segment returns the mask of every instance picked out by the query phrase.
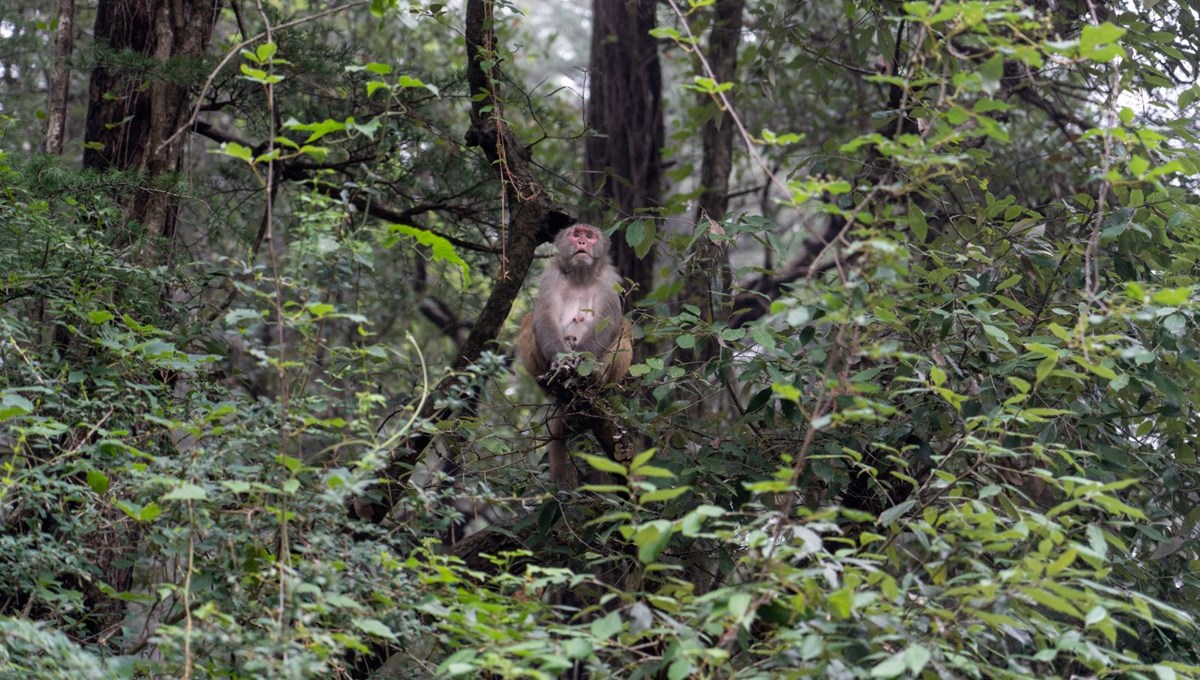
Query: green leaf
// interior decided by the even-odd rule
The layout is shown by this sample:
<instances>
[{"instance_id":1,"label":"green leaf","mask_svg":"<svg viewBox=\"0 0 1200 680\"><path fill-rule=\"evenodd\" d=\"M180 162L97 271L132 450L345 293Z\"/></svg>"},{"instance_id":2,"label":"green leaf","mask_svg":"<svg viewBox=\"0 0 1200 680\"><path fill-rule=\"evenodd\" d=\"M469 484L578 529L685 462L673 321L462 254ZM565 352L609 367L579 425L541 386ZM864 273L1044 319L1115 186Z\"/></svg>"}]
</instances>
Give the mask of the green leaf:
<instances>
[{"instance_id":1,"label":"green leaf","mask_svg":"<svg viewBox=\"0 0 1200 680\"><path fill-rule=\"evenodd\" d=\"M570 638L562 643L563 651L567 658L576 660L585 659L593 654L593 647L590 641L584 638Z\"/></svg>"},{"instance_id":2,"label":"green leaf","mask_svg":"<svg viewBox=\"0 0 1200 680\"><path fill-rule=\"evenodd\" d=\"M762 326L757 326L752 329L751 334L753 340L767 351L773 351L777 345L771 332L766 328Z\"/></svg>"},{"instance_id":3,"label":"green leaf","mask_svg":"<svg viewBox=\"0 0 1200 680\"><path fill-rule=\"evenodd\" d=\"M788 384L772 383L771 388L772 393L783 399L799 403L802 395L799 389L792 385Z\"/></svg>"},{"instance_id":4,"label":"green leaf","mask_svg":"<svg viewBox=\"0 0 1200 680\"><path fill-rule=\"evenodd\" d=\"M939 386L943 385L947 377L945 371L936 366L930 366L930 377L932 382L935 386Z\"/></svg>"},{"instance_id":5,"label":"green leaf","mask_svg":"<svg viewBox=\"0 0 1200 680\"><path fill-rule=\"evenodd\" d=\"M853 590L848 587L844 587L828 595L827 601L834 614L843 619L847 619L851 616L853 609Z\"/></svg>"},{"instance_id":6,"label":"green leaf","mask_svg":"<svg viewBox=\"0 0 1200 680\"><path fill-rule=\"evenodd\" d=\"M1065 599L1046 590L1034 587L1020 588L1021 592L1037 602L1048 607L1053 610L1072 617L1078 619L1083 617L1077 608Z\"/></svg>"},{"instance_id":7,"label":"green leaf","mask_svg":"<svg viewBox=\"0 0 1200 680\"><path fill-rule=\"evenodd\" d=\"M1019 282L1023 279L1023 275L1019 274L1014 274L1003 281L995 287L993 292L999 292L1012 286Z\"/></svg>"},{"instance_id":8,"label":"green leaf","mask_svg":"<svg viewBox=\"0 0 1200 680\"><path fill-rule=\"evenodd\" d=\"M635 249L639 247L645 239L646 233L645 221L641 220L634 220L625 226L624 234L627 245Z\"/></svg>"},{"instance_id":9,"label":"green leaf","mask_svg":"<svg viewBox=\"0 0 1200 680\"><path fill-rule=\"evenodd\" d=\"M1075 355L1071 357L1073 361L1100 377L1110 380L1117 378L1116 372L1110 368L1099 364L1094 364L1088 361L1083 356Z\"/></svg>"},{"instance_id":10,"label":"green leaf","mask_svg":"<svg viewBox=\"0 0 1200 680\"><path fill-rule=\"evenodd\" d=\"M918 644L914 644L907 649L904 654L905 661L908 671L914 676L919 677L921 673L931 658L931 652L925 647Z\"/></svg>"},{"instance_id":11,"label":"green leaf","mask_svg":"<svg viewBox=\"0 0 1200 680\"><path fill-rule=\"evenodd\" d=\"M881 513L876 523L881 526L889 526L911 509L916 503L914 499L909 499Z\"/></svg>"},{"instance_id":12,"label":"green leaf","mask_svg":"<svg viewBox=\"0 0 1200 680\"><path fill-rule=\"evenodd\" d=\"M98 470L89 470L86 476L86 480L89 487L98 495L102 495L107 491L110 486L110 481L107 475Z\"/></svg>"},{"instance_id":13,"label":"green leaf","mask_svg":"<svg viewBox=\"0 0 1200 680\"><path fill-rule=\"evenodd\" d=\"M590 627L591 636L598 640L602 641L610 638L620 632L623 625L618 611L613 611L602 618L593 621Z\"/></svg>"},{"instance_id":14,"label":"green leaf","mask_svg":"<svg viewBox=\"0 0 1200 680\"><path fill-rule=\"evenodd\" d=\"M354 627L366 634L395 641L397 640L395 633L387 626L379 620L370 618L352 620Z\"/></svg>"},{"instance_id":15,"label":"green leaf","mask_svg":"<svg viewBox=\"0 0 1200 680\"><path fill-rule=\"evenodd\" d=\"M1127 32L1124 28L1118 27L1108 22L1097 25L1085 25L1080 36L1080 55L1093 61L1106 62L1118 56L1125 57L1127 52L1116 42Z\"/></svg>"},{"instance_id":16,"label":"green leaf","mask_svg":"<svg viewBox=\"0 0 1200 680\"><path fill-rule=\"evenodd\" d=\"M1034 384L1039 384L1054 370L1059 358L1057 351L1052 355L1047 356L1037 365L1035 373L1036 379Z\"/></svg>"},{"instance_id":17,"label":"green leaf","mask_svg":"<svg viewBox=\"0 0 1200 680\"><path fill-rule=\"evenodd\" d=\"M162 497L162 500L203 500L207 499L206 491L202 487L189 483L186 483L176 488Z\"/></svg>"},{"instance_id":18,"label":"green leaf","mask_svg":"<svg viewBox=\"0 0 1200 680\"><path fill-rule=\"evenodd\" d=\"M152 502L140 509L135 519L142 522L148 522L153 520L160 516L162 512L161 507Z\"/></svg>"},{"instance_id":19,"label":"green leaf","mask_svg":"<svg viewBox=\"0 0 1200 680\"><path fill-rule=\"evenodd\" d=\"M265 42L256 48L256 56L259 63L265 63L271 60L277 52L277 45L272 42Z\"/></svg>"},{"instance_id":20,"label":"green leaf","mask_svg":"<svg viewBox=\"0 0 1200 680\"><path fill-rule=\"evenodd\" d=\"M346 130L346 124L340 121L336 121L331 119L316 123L301 123L292 117L284 123L284 128L311 133L304 143L311 143L333 132L337 132Z\"/></svg>"},{"instance_id":21,"label":"green leaf","mask_svg":"<svg viewBox=\"0 0 1200 680\"><path fill-rule=\"evenodd\" d=\"M982 90L989 95L994 95L1000 90L1000 83L1004 70L1004 60L1003 55L998 53L994 55L986 61L977 69L980 79Z\"/></svg>"},{"instance_id":22,"label":"green leaf","mask_svg":"<svg viewBox=\"0 0 1200 680\"><path fill-rule=\"evenodd\" d=\"M668 469L657 466L649 465L642 465L636 472L636 474L646 477L669 478L674 478L676 475Z\"/></svg>"},{"instance_id":23,"label":"green leaf","mask_svg":"<svg viewBox=\"0 0 1200 680\"><path fill-rule=\"evenodd\" d=\"M1088 524L1086 531L1090 549L1102 558L1106 557L1107 547L1108 544L1102 529L1094 524Z\"/></svg>"},{"instance_id":24,"label":"green leaf","mask_svg":"<svg viewBox=\"0 0 1200 680\"><path fill-rule=\"evenodd\" d=\"M636 455L630 465L630 470L635 471L640 467L646 464L653 458L657 451L657 448L650 448Z\"/></svg>"},{"instance_id":25,"label":"green leaf","mask_svg":"<svg viewBox=\"0 0 1200 680\"><path fill-rule=\"evenodd\" d=\"M650 564L654 562L665 548L673 533L672 523L665 520L655 520L639 526L633 536L633 542L638 548L638 559L644 564Z\"/></svg>"},{"instance_id":26,"label":"green leaf","mask_svg":"<svg viewBox=\"0 0 1200 680\"><path fill-rule=\"evenodd\" d=\"M305 309L315 318L321 318L331 313L335 310L335 307L331 304L319 302L314 302L305 305Z\"/></svg>"},{"instance_id":27,"label":"green leaf","mask_svg":"<svg viewBox=\"0 0 1200 680\"><path fill-rule=\"evenodd\" d=\"M28 399L17 393L9 392L0 397L0 421L10 418L29 414L34 411L34 404Z\"/></svg>"},{"instance_id":28,"label":"green leaf","mask_svg":"<svg viewBox=\"0 0 1200 680\"><path fill-rule=\"evenodd\" d=\"M1186 303L1190 298L1192 291L1192 287L1179 287L1181 288L1165 289L1161 290L1155 293L1152 297L1154 303L1165 306L1178 306Z\"/></svg>"},{"instance_id":29,"label":"green leaf","mask_svg":"<svg viewBox=\"0 0 1200 680\"><path fill-rule=\"evenodd\" d=\"M115 318L115 315L107 311L101 310L87 312L87 318L92 324L99 325Z\"/></svg>"},{"instance_id":30,"label":"green leaf","mask_svg":"<svg viewBox=\"0 0 1200 680\"><path fill-rule=\"evenodd\" d=\"M577 454L582 458L593 468L599 471L619 474L623 476L629 475L628 472L624 466L606 457L586 454Z\"/></svg>"},{"instance_id":31,"label":"green leaf","mask_svg":"<svg viewBox=\"0 0 1200 680\"><path fill-rule=\"evenodd\" d=\"M251 149L235 142L222 143L216 152L251 163L253 158L253 153Z\"/></svg>"},{"instance_id":32,"label":"green leaf","mask_svg":"<svg viewBox=\"0 0 1200 680\"><path fill-rule=\"evenodd\" d=\"M1135 154L1129 161L1128 165L1130 174L1132 177L1139 178L1143 177L1149 169L1150 165L1149 160Z\"/></svg>"},{"instance_id":33,"label":"green leaf","mask_svg":"<svg viewBox=\"0 0 1200 680\"><path fill-rule=\"evenodd\" d=\"M738 592L730 596L728 601L727 608L729 612L735 619L740 620L744 618L749 609L751 602L751 594Z\"/></svg>"},{"instance_id":34,"label":"green leaf","mask_svg":"<svg viewBox=\"0 0 1200 680\"><path fill-rule=\"evenodd\" d=\"M643 504L654 502L663 502L671 500L687 492L691 487L687 485L668 489L661 489L646 493L639 497L639 502Z\"/></svg>"},{"instance_id":35,"label":"green leaf","mask_svg":"<svg viewBox=\"0 0 1200 680\"><path fill-rule=\"evenodd\" d=\"M425 83L419 79L405 75L401 75L397 81L397 86L403 88L422 88L426 89L435 95L440 96L438 88L433 85Z\"/></svg>"}]
</instances>

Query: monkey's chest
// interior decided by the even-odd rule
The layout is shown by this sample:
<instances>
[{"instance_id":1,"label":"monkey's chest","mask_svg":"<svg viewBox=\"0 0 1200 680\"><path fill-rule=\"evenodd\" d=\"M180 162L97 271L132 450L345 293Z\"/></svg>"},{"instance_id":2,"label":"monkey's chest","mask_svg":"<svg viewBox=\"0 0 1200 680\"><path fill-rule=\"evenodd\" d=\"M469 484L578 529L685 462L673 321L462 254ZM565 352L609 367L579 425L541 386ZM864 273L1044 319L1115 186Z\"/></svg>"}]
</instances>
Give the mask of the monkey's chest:
<instances>
[{"instance_id":1,"label":"monkey's chest","mask_svg":"<svg viewBox=\"0 0 1200 680\"><path fill-rule=\"evenodd\" d=\"M585 330L593 326L595 322L595 307L596 301L589 291L568 290L563 297L559 318L559 325L565 335L578 337Z\"/></svg>"}]
</instances>

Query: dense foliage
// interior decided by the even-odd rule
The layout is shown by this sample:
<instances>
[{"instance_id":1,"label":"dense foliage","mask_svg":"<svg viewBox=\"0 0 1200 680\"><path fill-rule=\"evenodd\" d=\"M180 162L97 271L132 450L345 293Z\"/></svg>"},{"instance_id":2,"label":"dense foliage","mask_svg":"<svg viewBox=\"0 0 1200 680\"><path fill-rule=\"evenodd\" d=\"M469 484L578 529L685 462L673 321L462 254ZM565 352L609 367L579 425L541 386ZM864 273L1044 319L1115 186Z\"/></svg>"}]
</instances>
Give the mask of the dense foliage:
<instances>
[{"instance_id":1,"label":"dense foliage","mask_svg":"<svg viewBox=\"0 0 1200 680\"><path fill-rule=\"evenodd\" d=\"M76 9L74 53L55 55L55 15L33 0L14 0L0 17L0 677L611 677L1188 677L1200 674L1199 420L1200 152L1197 122L1200 17L1192 5L1171 3L666 0L656 14L667 144L657 155L665 178L654 205L612 207L582 167L586 139L623 131L586 129L579 7L520 2L220 3L211 38L181 31L174 50L123 48L96 14L156 17L166 0L109 0ZM609 478L570 492L549 487L543 463L545 400L511 362L515 324L532 299L520 260L557 224L586 210L641 258L654 252L653 287L636 295L637 364L603 404L637 451L631 460L609 460L588 436L571 442L577 461ZM64 155L40 154L48 71L59 57L74 69ZM715 72L714 16L733 10L743 21L729 79ZM722 133L734 149L715 205L710 183ZM157 118L173 92L188 106ZM115 101L136 113L112 122Z\"/></svg>"}]
</instances>

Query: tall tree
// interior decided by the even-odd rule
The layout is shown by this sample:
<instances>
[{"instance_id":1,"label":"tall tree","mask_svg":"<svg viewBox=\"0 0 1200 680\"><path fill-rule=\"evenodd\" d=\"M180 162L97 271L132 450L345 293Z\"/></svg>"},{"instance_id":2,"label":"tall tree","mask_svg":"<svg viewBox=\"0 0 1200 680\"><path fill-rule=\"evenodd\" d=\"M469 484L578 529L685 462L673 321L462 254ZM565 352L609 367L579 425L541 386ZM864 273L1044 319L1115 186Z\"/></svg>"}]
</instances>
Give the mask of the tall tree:
<instances>
[{"instance_id":1,"label":"tall tree","mask_svg":"<svg viewBox=\"0 0 1200 680\"><path fill-rule=\"evenodd\" d=\"M57 20L54 74L51 82L46 131L45 148L47 154L58 155L62 154L69 91L70 73L69 62L73 45L74 16L75 12L74 0L61 0Z\"/></svg>"},{"instance_id":2,"label":"tall tree","mask_svg":"<svg viewBox=\"0 0 1200 680\"><path fill-rule=\"evenodd\" d=\"M727 249L715 239L719 234L715 223L723 219L729 203L729 179L733 164L733 91L715 94L699 94L700 103L707 115L701 129L702 159L700 175L700 194L692 218L702 235L695 239L689 256L680 301L698 306L703 320L710 322L727 316L727 312L719 310L713 295L714 287L727 294L732 283ZM719 83L732 83L736 77L738 50L743 24L744 0L718 0L715 4L706 57L701 62L701 72ZM683 350L682 359L686 360L695 354L711 355L717 344L709 342L697 352Z\"/></svg>"},{"instance_id":3,"label":"tall tree","mask_svg":"<svg viewBox=\"0 0 1200 680\"><path fill-rule=\"evenodd\" d=\"M146 184L161 180L179 171L186 135L175 134L188 121L192 100L188 78L189 60L203 56L211 38L219 0L100 0L94 31L100 61L91 73L83 164L89 168L139 171L144 177L144 185L124 202L127 214L143 223L147 233L170 238L175 228L175 206L172 193Z\"/></svg>"},{"instance_id":4,"label":"tall tree","mask_svg":"<svg viewBox=\"0 0 1200 680\"><path fill-rule=\"evenodd\" d=\"M662 78L657 41L649 33L656 25L656 2L652 0L594 0L586 123L596 134L588 139L585 151L585 168L592 193L608 202L610 210L590 209L584 213L591 222L604 223L603 214L615 212L620 218L641 218L652 221L662 190L661 150L665 139L662 105ZM652 285L655 256L652 247L640 258L626 240L618 236L614 241L617 267L622 276L632 282L633 287L626 299L627 309L647 294ZM652 238L654 231L650 228L644 237Z\"/></svg>"}]
</instances>

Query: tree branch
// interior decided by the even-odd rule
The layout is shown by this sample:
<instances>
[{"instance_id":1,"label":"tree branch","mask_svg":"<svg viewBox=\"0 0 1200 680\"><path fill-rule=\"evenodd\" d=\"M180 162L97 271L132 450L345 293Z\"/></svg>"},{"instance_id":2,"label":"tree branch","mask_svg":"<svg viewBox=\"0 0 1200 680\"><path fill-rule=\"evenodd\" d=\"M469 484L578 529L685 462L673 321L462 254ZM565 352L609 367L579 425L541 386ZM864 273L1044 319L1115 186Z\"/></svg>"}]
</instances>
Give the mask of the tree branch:
<instances>
[{"instance_id":1,"label":"tree branch","mask_svg":"<svg viewBox=\"0 0 1200 680\"><path fill-rule=\"evenodd\" d=\"M508 315L533 261L535 248L573 220L566 212L548 198L543 186L534 174L528 150L519 143L503 118L500 98L496 89L492 0L468 0L466 10L467 79L473 95L483 95L472 98L471 125L464 135L468 145L479 146L500 180L511 216L504 260L487 302L474 322L467 339L453 365L454 371L433 390L435 394L444 394L458 382L458 372L475 362L495 340ZM378 523L391 511L404 480L432 441L431 427L412 436L397 452L381 475L383 482L371 499L354 502L352 510L360 519ZM432 425L460 414L475 413L479 394L471 394L466 405L460 412L434 406L436 399L429 399L420 416ZM446 461L447 466L456 467L456 461Z\"/></svg>"},{"instance_id":2,"label":"tree branch","mask_svg":"<svg viewBox=\"0 0 1200 680\"><path fill-rule=\"evenodd\" d=\"M448 241L458 248L475 252L497 254L501 252L499 248L474 243L412 223L417 215L438 210L452 208L448 203L422 203L400 211L381 205L360 194L347 197L343 195L340 187L313 181L311 186L319 193L338 200L344 200L366 214L391 223L406 224L426 230ZM280 177L289 181L302 182L312 181L312 174L322 170L341 170L367 160L369 157L356 157L335 163L316 163L292 159L280 161ZM236 143L250 149L253 155L264 153L268 145L264 143L256 144L202 120L197 120L193 129L197 134L221 143Z\"/></svg>"}]
</instances>

